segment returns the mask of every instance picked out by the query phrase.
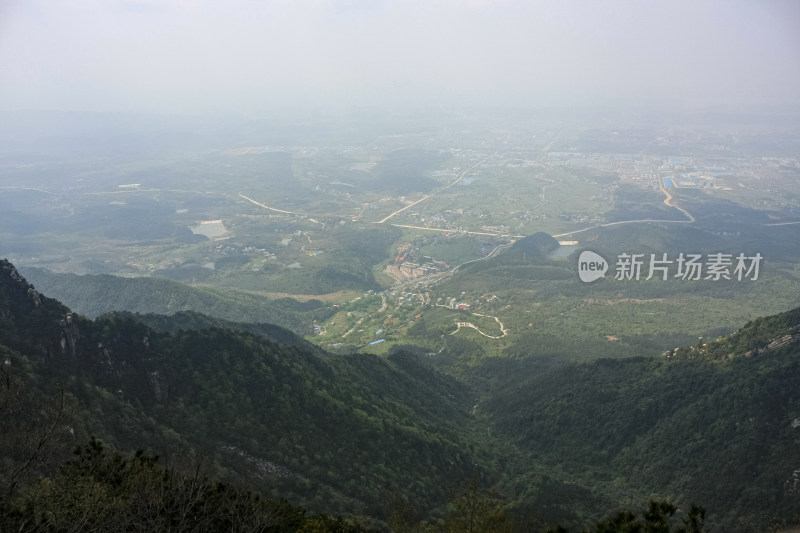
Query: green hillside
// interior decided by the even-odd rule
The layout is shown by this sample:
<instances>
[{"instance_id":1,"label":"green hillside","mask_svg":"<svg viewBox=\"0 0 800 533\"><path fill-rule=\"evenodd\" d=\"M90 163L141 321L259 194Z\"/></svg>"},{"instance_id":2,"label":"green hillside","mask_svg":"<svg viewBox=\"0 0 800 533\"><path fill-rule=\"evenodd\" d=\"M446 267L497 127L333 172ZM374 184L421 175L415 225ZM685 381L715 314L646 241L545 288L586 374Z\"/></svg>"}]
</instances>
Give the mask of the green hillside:
<instances>
[{"instance_id":1,"label":"green hillside","mask_svg":"<svg viewBox=\"0 0 800 533\"><path fill-rule=\"evenodd\" d=\"M287 298L272 299L236 290L226 290L204 287L192 287L180 282L154 277L128 278L106 275L88 275L63 274L35 268L26 268L24 272L25 277L38 289L65 303L74 311L92 318L114 311L124 311L170 315L180 311L195 311L229 321L276 324L299 334L310 333L313 320L323 320L333 312L320 300L299 301Z\"/></svg>"},{"instance_id":2,"label":"green hillside","mask_svg":"<svg viewBox=\"0 0 800 533\"><path fill-rule=\"evenodd\" d=\"M320 357L303 347L277 344L250 333L221 329L181 330L174 334L160 333L130 318L107 315L93 322L73 314L58 302L35 293L9 262L3 262L0 279L0 342L8 359L8 373L47 396L62 386L76 405L76 421L82 435L93 434L125 451L145 446L166 454L183 454L187 448L212 459L222 476L300 503L315 511L383 514L386 494L400 492L422 510L445 504L448 490L481 471L488 460L470 436L474 420L467 410L474 403L466 387L425 367L412 356L397 355L389 360L365 355Z\"/></svg>"},{"instance_id":3,"label":"green hillside","mask_svg":"<svg viewBox=\"0 0 800 533\"><path fill-rule=\"evenodd\" d=\"M649 522L678 511L673 524L688 518L693 502L707 508L707 524L724 531L768 531L777 524L794 524L800 504L796 471L800 458L800 309L750 322L727 337L673 349L658 356L571 363L521 356L493 357L472 366L448 366L447 360L423 355L327 354L274 327L238 325L187 312L168 318L121 313L88 320L33 289L8 261L0 262L0 354L3 381L0 388L0 480L4 480L1 505L35 505L35 494L59 495L71 478L97 462L138 466L144 477L119 468L145 485L153 471L146 459L117 459L89 445L85 461L58 471L75 445L84 446L94 434L113 449L130 452L143 447L179 467L200 457L211 477L299 505L311 512L366 517L364 524L401 531L459 531L468 510L482 508L488 531L543 531L556 524L598 531L628 531L638 519L629 512L592 526L612 509L641 507L649 500L657 500L641 520ZM465 383L435 371L430 362L449 369L462 368ZM676 527L658 531L703 531Z\"/></svg>"},{"instance_id":4,"label":"green hillside","mask_svg":"<svg viewBox=\"0 0 800 533\"><path fill-rule=\"evenodd\" d=\"M144 324L160 333L176 333L182 330L225 329L229 330L244 331L263 337L268 340L280 344L299 345L310 351L322 353L317 347L291 331L274 324L235 322L212 317L192 311L179 311L172 315L166 315L151 313L142 314L125 311L120 311L107 314L116 319L129 319Z\"/></svg>"},{"instance_id":5,"label":"green hillside","mask_svg":"<svg viewBox=\"0 0 800 533\"><path fill-rule=\"evenodd\" d=\"M791 518L800 507L796 469L800 461L800 333L800 308L783 314L753 321L732 335L712 342L669 351L659 358L603 359L582 365L569 365L538 375L528 375L500 392L486 404L496 429L537 460L557 467L582 485L591 486L618 501L638 501L644 494L679 502L702 502L712 516L729 527L744 528L747 522L762 532L766 526L765 517Z\"/></svg>"}]
</instances>

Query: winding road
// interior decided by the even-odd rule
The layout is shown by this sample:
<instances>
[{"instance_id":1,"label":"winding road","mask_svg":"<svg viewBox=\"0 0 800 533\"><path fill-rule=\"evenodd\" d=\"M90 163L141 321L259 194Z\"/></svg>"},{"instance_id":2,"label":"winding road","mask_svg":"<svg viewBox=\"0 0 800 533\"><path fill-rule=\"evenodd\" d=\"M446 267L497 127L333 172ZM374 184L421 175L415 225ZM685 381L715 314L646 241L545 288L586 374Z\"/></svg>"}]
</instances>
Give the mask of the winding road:
<instances>
[{"instance_id":1,"label":"winding road","mask_svg":"<svg viewBox=\"0 0 800 533\"><path fill-rule=\"evenodd\" d=\"M477 316L492 318L499 324L500 328L502 334L498 336L492 335L487 334L482 331L476 326L470 322L457 322L457 329L449 335L454 335L463 327L470 328L476 330L480 334L485 337L493 339L499 339L508 335L508 331L498 317L494 316L485 315L477 313L472 313L472 315Z\"/></svg>"},{"instance_id":2,"label":"winding road","mask_svg":"<svg viewBox=\"0 0 800 533\"><path fill-rule=\"evenodd\" d=\"M673 197L665 188L663 178L660 178L660 189L665 195L664 204L679 211L688 218L685 220L646 219L627 220L600 224L564 233L553 235L556 238L570 236L601 227L607 227L624 224L652 222L659 223L667 223L690 224L695 222L695 217L686 210L676 205L671 203Z\"/></svg>"}]
</instances>

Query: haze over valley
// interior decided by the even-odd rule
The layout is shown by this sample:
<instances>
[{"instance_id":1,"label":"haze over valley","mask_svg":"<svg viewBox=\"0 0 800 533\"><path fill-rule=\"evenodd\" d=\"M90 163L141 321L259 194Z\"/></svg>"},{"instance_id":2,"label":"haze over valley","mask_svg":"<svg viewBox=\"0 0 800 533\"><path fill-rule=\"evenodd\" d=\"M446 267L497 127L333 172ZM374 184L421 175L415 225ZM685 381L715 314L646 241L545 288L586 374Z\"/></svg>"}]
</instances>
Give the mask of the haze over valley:
<instances>
[{"instance_id":1,"label":"haze over valley","mask_svg":"<svg viewBox=\"0 0 800 533\"><path fill-rule=\"evenodd\" d=\"M800 336L800 11L794 2L674 2L649 5L620 2L280 2L104 2L10 2L0 8L0 289L0 516L17 530L110 528L280 531L625 531L662 524L664 531L786 531L799 524Z\"/></svg>"}]
</instances>

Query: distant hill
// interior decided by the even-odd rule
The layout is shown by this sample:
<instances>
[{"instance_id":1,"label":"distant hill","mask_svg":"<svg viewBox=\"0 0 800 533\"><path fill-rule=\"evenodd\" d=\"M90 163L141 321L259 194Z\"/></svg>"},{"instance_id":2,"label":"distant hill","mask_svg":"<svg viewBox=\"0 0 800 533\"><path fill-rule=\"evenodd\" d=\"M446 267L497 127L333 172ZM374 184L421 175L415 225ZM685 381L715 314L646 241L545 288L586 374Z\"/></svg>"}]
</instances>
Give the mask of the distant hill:
<instances>
[{"instance_id":1,"label":"distant hill","mask_svg":"<svg viewBox=\"0 0 800 533\"><path fill-rule=\"evenodd\" d=\"M545 258L559 247L558 240L546 233L542 232L538 232L516 241L506 253L513 255L524 255L532 259L541 259Z\"/></svg>"},{"instance_id":2,"label":"distant hill","mask_svg":"<svg viewBox=\"0 0 800 533\"><path fill-rule=\"evenodd\" d=\"M146 314L150 313L168 315L183 311L194 311L225 320L238 322L275 324L301 335L310 333L313 320L323 320L334 312L318 299L301 302L287 298L273 299L239 291L194 287L175 281L154 277L126 278L108 275L83 275L56 273L47 270L29 267L23 270L25 277L38 289L65 303L74 311L92 318L114 311L127 311Z\"/></svg>"},{"instance_id":3,"label":"distant hill","mask_svg":"<svg viewBox=\"0 0 800 533\"><path fill-rule=\"evenodd\" d=\"M394 151L378 162L376 166L367 173L354 173L346 178L358 189L398 195L405 195L417 192L429 192L437 186L437 182L426 175L452 157L449 153L442 153L419 149L408 148Z\"/></svg>"},{"instance_id":4,"label":"distant hill","mask_svg":"<svg viewBox=\"0 0 800 533\"><path fill-rule=\"evenodd\" d=\"M509 269L513 271L524 271L526 277L532 269L541 272L547 272L544 276L555 276L555 280L571 277L571 273L566 271L563 264L553 266L548 256L560 246L557 240L549 234L542 232L538 232L515 241L510 247L495 256L485 260L473 261L459 267L459 272L477 274L493 279L506 277Z\"/></svg>"},{"instance_id":5,"label":"distant hill","mask_svg":"<svg viewBox=\"0 0 800 533\"><path fill-rule=\"evenodd\" d=\"M132 320L142 323L159 332L172 334L184 330L224 329L235 331L245 331L262 337L272 342L290 345L301 346L307 350L322 352L319 348L301 337L286 329L272 324L257 324L229 321L212 317L192 311L180 311L172 315L163 315L152 313L142 314L123 311L106 314L118 320Z\"/></svg>"}]
</instances>

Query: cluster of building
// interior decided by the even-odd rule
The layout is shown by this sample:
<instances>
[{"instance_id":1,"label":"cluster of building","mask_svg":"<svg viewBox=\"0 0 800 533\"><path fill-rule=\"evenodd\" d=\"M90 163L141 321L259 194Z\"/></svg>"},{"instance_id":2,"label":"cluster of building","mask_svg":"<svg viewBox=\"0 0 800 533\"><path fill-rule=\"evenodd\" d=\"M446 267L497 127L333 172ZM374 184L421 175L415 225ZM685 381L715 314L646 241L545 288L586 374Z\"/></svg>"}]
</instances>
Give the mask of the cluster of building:
<instances>
[{"instance_id":1,"label":"cluster of building","mask_svg":"<svg viewBox=\"0 0 800 533\"><path fill-rule=\"evenodd\" d=\"M386 274L398 281L430 275L448 270L450 267L446 262L435 259L429 256L420 256L418 248L411 244L401 244L397 249L397 254L393 263L387 266L385 270Z\"/></svg>"},{"instance_id":2,"label":"cluster of building","mask_svg":"<svg viewBox=\"0 0 800 533\"><path fill-rule=\"evenodd\" d=\"M397 264L387 265L385 272L394 279L398 281L402 281L406 279L415 278L433 274L446 270L433 264L422 264L410 262L406 262L401 264Z\"/></svg>"},{"instance_id":3,"label":"cluster of building","mask_svg":"<svg viewBox=\"0 0 800 533\"><path fill-rule=\"evenodd\" d=\"M697 157L568 152L549 152L546 159L547 165L590 169L618 174L620 184L631 184L658 191L662 186L668 188L688 188L725 190L792 186L800 163L796 158L776 158L747 156L742 154L721 156ZM615 184L603 192L599 199L608 199L613 201Z\"/></svg>"},{"instance_id":4,"label":"cluster of building","mask_svg":"<svg viewBox=\"0 0 800 533\"><path fill-rule=\"evenodd\" d=\"M690 188L717 188L715 177L703 172L690 172L688 173L680 173L670 176L664 178L664 183L667 188L671 187ZM730 187L719 187L725 189L730 190Z\"/></svg>"},{"instance_id":5,"label":"cluster of building","mask_svg":"<svg viewBox=\"0 0 800 533\"><path fill-rule=\"evenodd\" d=\"M213 248L213 252L220 255L221 257L234 256L258 256L269 257L275 255L263 248L257 248L253 246L245 246L243 247L235 245L223 244L219 244Z\"/></svg>"}]
</instances>

